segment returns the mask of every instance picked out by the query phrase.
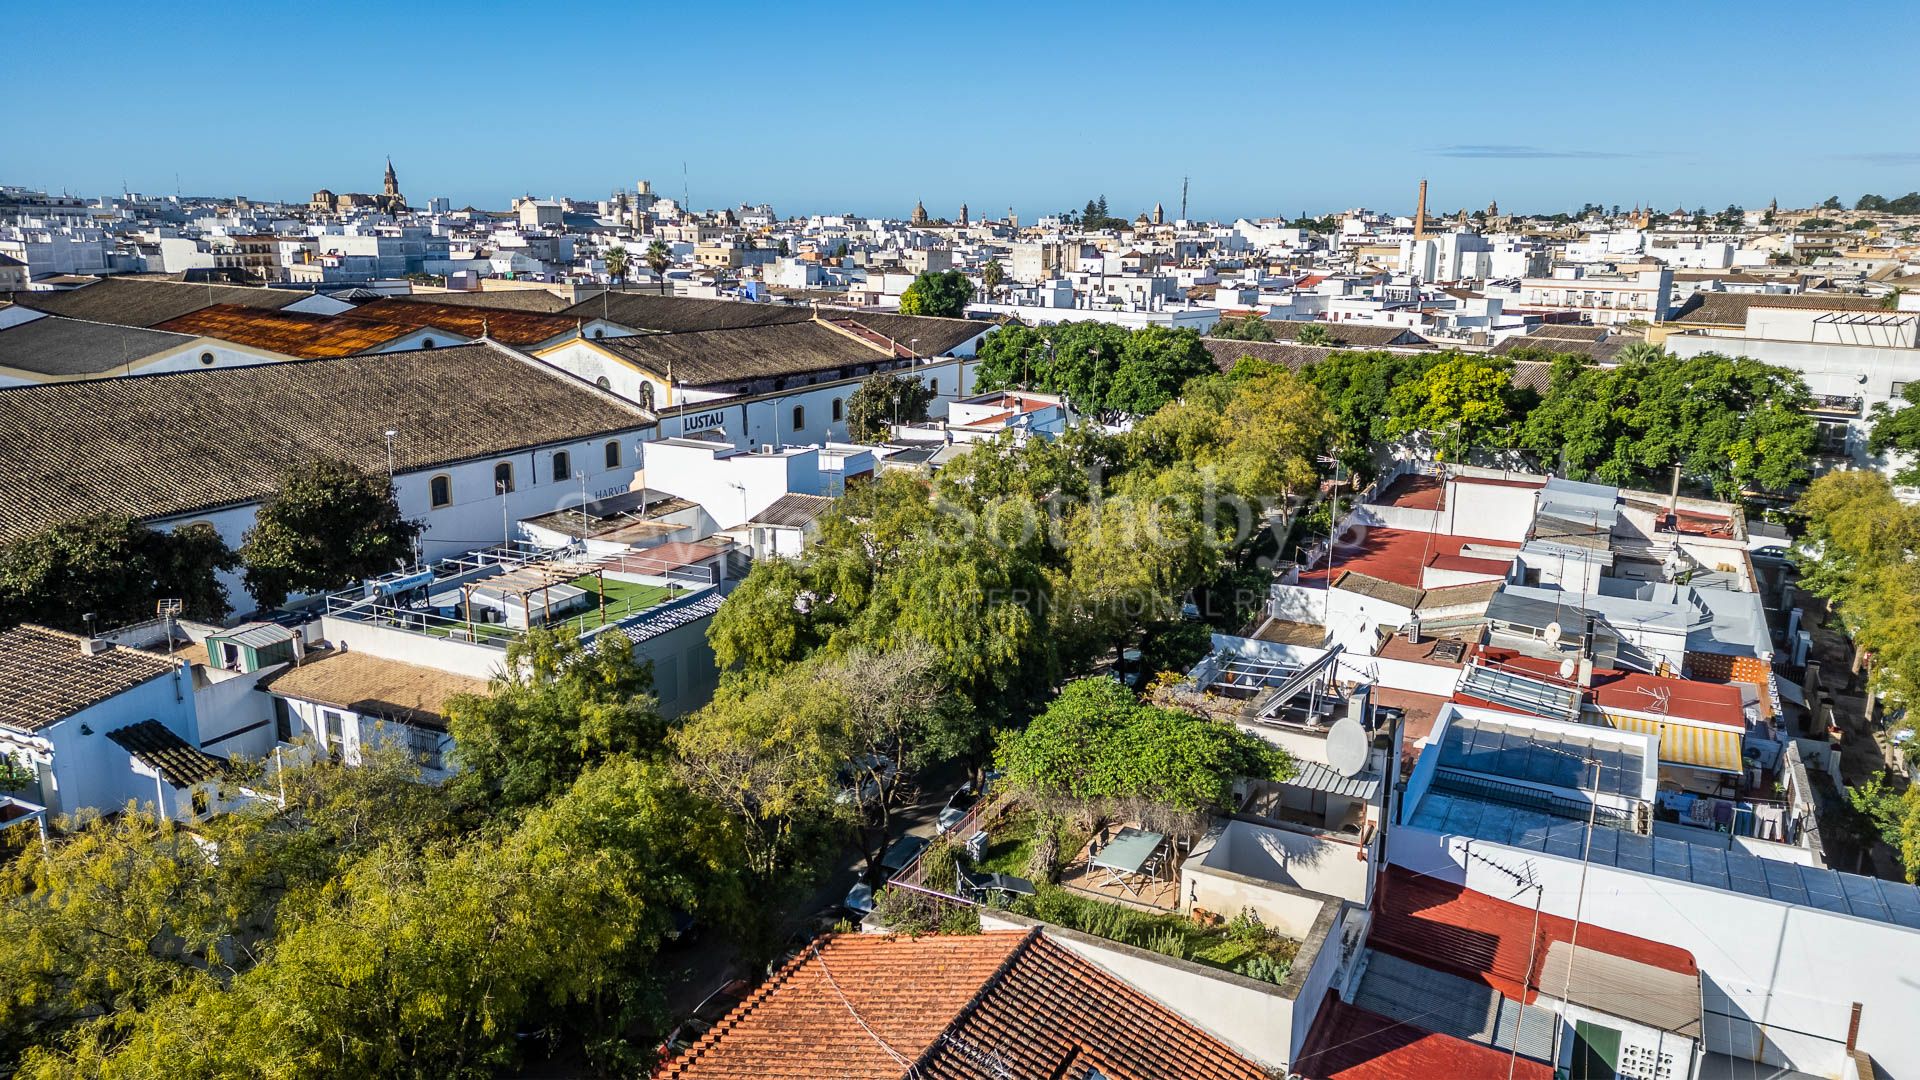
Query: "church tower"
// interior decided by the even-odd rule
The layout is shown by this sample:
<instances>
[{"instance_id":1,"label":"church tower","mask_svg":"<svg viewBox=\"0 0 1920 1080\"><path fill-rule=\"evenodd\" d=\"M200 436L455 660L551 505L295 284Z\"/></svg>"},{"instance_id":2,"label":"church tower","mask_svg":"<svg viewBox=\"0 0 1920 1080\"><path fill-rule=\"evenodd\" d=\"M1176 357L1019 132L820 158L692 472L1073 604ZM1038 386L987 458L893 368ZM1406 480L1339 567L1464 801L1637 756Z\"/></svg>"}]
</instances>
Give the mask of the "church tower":
<instances>
[{"instance_id":1,"label":"church tower","mask_svg":"<svg viewBox=\"0 0 1920 1080\"><path fill-rule=\"evenodd\" d=\"M1164 212L1161 203L1156 202L1153 209L1151 221L1153 225L1158 226L1164 225Z\"/></svg>"},{"instance_id":2,"label":"church tower","mask_svg":"<svg viewBox=\"0 0 1920 1080\"><path fill-rule=\"evenodd\" d=\"M386 165L383 187L383 194L390 196L396 196L400 193L396 174L389 156Z\"/></svg>"},{"instance_id":3,"label":"church tower","mask_svg":"<svg viewBox=\"0 0 1920 1080\"><path fill-rule=\"evenodd\" d=\"M922 201L917 201L910 218L910 224L917 226L925 226L929 220L929 216Z\"/></svg>"},{"instance_id":4,"label":"church tower","mask_svg":"<svg viewBox=\"0 0 1920 1080\"><path fill-rule=\"evenodd\" d=\"M969 208L967 204L963 202L959 207L958 224L963 227L969 226Z\"/></svg>"}]
</instances>

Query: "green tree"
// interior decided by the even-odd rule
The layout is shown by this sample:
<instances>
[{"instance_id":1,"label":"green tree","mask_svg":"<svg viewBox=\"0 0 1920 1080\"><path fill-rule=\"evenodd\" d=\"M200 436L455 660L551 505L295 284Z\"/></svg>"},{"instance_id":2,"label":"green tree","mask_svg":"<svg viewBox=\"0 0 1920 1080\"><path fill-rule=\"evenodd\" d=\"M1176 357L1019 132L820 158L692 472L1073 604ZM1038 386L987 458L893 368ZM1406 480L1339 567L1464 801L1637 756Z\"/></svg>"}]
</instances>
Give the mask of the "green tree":
<instances>
[{"instance_id":1,"label":"green tree","mask_svg":"<svg viewBox=\"0 0 1920 1080\"><path fill-rule=\"evenodd\" d=\"M400 516L391 480L338 460L323 459L290 468L282 477L278 490L263 503L240 548L247 588L262 608L277 607L292 593L312 593L345 587L357 580L388 573L413 561L412 544L421 526Z\"/></svg>"},{"instance_id":2,"label":"green tree","mask_svg":"<svg viewBox=\"0 0 1920 1080\"><path fill-rule=\"evenodd\" d=\"M1002 734L995 759L1009 785L1043 798L1088 802L1142 798L1180 811L1231 810L1233 784L1238 778L1283 779L1293 774L1293 762L1284 750L1253 734L1185 712L1143 704L1113 678L1089 678L1070 683L1026 729Z\"/></svg>"},{"instance_id":3,"label":"green tree","mask_svg":"<svg viewBox=\"0 0 1920 1080\"><path fill-rule=\"evenodd\" d=\"M643 260L656 277L659 290L663 295L666 290L666 271L674 264L674 257L671 248L663 241L657 239L650 242L643 255Z\"/></svg>"},{"instance_id":4,"label":"green tree","mask_svg":"<svg viewBox=\"0 0 1920 1080\"><path fill-rule=\"evenodd\" d=\"M973 299L973 286L962 272L950 270L938 272L931 271L920 274L901 295L899 310L901 314L950 318L964 317L967 304Z\"/></svg>"},{"instance_id":5,"label":"green tree","mask_svg":"<svg viewBox=\"0 0 1920 1080\"><path fill-rule=\"evenodd\" d=\"M927 420L935 392L914 374L879 372L865 378L847 400L846 414L849 438L856 442L879 442L888 436L894 423L918 423Z\"/></svg>"},{"instance_id":6,"label":"green tree","mask_svg":"<svg viewBox=\"0 0 1920 1080\"><path fill-rule=\"evenodd\" d=\"M1796 560L1801 571L1800 587L1833 603L1856 648L1870 661L1869 682L1874 691L1910 708L1906 726L1914 726L1911 707L1920 703L1920 561L1920 509L1901 503L1884 475L1866 469L1828 473L1812 482L1796 506L1807 521L1806 539Z\"/></svg>"},{"instance_id":7,"label":"green tree","mask_svg":"<svg viewBox=\"0 0 1920 1080\"><path fill-rule=\"evenodd\" d=\"M1549 391L1519 427L1520 444L1564 462L1571 475L1591 475L1606 483L1656 485L1673 465L1681 466L1683 475L1729 499L1751 488L1779 492L1805 480L1817 435L1815 423L1805 412L1812 399L1798 374L1753 360L1708 353L1692 357L1626 357L1614 368L1596 368L1568 360L1554 364Z\"/></svg>"},{"instance_id":8,"label":"green tree","mask_svg":"<svg viewBox=\"0 0 1920 1080\"><path fill-rule=\"evenodd\" d=\"M981 270L981 279L983 288L989 301L996 297L1005 277L1004 269L997 258L989 258Z\"/></svg>"},{"instance_id":9,"label":"green tree","mask_svg":"<svg viewBox=\"0 0 1920 1080\"><path fill-rule=\"evenodd\" d=\"M1313 346L1326 346L1334 344L1333 336L1327 328L1317 323L1309 323L1298 330L1294 338L1297 344Z\"/></svg>"},{"instance_id":10,"label":"green tree","mask_svg":"<svg viewBox=\"0 0 1920 1080\"><path fill-rule=\"evenodd\" d=\"M628 269L628 252L624 246L616 244L607 249L604 256L605 267L612 283L617 286L624 283Z\"/></svg>"},{"instance_id":11,"label":"green tree","mask_svg":"<svg viewBox=\"0 0 1920 1080\"><path fill-rule=\"evenodd\" d=\"M1911 455L1920 455L1920 407L1920 382L1910 382L1901 392L1899 408L1890 408L1885 402L1874 405L1868 444L1869 451L1877 456L1895 452ZM1902 467L1895 477L1895 482L1905 485L1920 485L1920 456L1916 456Z\"/></svg>"},{"instance_id":12,"label":"green tree","mask_svg":"<svg viewBox=\"0 0 1920 1080\"><path fill-rule=\"evenodd\" d=\"M1893 848L1909 882L1920 882L1920 788L1911 784L1897 788L1889 784L1883 773L1865 783L1849 789L1847 794L1854 810L1865 817L1880 837Z\"/></svg>"},{"instance_id":13,"label":"green tree","mask_svg":"<svg viewBox=\"0 0 1920 1080\"><path fill-rule=\"evenodd\" d=\"M1389 398L1389 417L1386 432L1394 440L1426 434L1443 457L1461 459L1474 447L1503 447L1511 444L1511 428L1518 416L1520 399L1512 385L1509 368L1504 362L1454 355L1429 367L1417 382L1400 384Z\"/></svg>"},{"instance_id":14,"label":"green tree","mask_svg":"<svg viewBox=\"0 0 1920 1080\"><path fill-rule=\"evenodd\" d=\"M459 770L453 783L472 796L515 807L541 802L570 785L585 768L614 754L647 755L659 746L665 728L651 695L651 666L635 662L630 640L618 630L608 630L583 644L571 630L534 629L509 647L503 672L493 680L486 695L459 695L447 701L446 710Z\"/></svg>"},{"instance_id":15,"label":"green tree","mask_svg":"<svg viewBox=\"0 0 1920 1080\"><path fill-rule=\"evenodd\" d=\"M1819 204L1819 209L1834 211L1839 211L1844 209L1843 205L1840 199L1836 194L1828 197Z\"/></svg>"},{"instance_id":16,"label":"green tree","mask_svg":"<svg viewBox=\"0 0 1920 1080\"><path fill-rule=\"evenodd\" d=\"M158 599L181 599L186 617L218 622L230 612L227 594L217 575L238 566L237 558L211 526L200 522L163 533L119 515L103 515L60 523L0 548L0 627L27 621L75 632L86 629L84 615L93 614L100 630L154 617Z\"/></svg>"},{"instance_id":17,"label":"green tree","mask_svg":"<svg viewBox=\"0 0 1920 1080\"><path fill-rule=\"evenodd\" d=\"M1274 333L1270 322L1257 315L1223 318L1207 333L1210 338L1262 342L1274 341Z\"/></svg>"},{"instance_id":18,"label":"green tree","mask_svg":"<svg viewBox=\"0 0 1920 1080\"><path fill-rule=\"evenodd\" d=\"M1170 400L1190 378L1216 371L1210 354L1195 331L1156 326L1133 330L1098 322L1069 322L1042 328L1007 326L987 337L980 347L976 383L983 390L1023 385L1038 392L1064 394L1082 412L1148 414Z\"/></svg>"}]
</instances>

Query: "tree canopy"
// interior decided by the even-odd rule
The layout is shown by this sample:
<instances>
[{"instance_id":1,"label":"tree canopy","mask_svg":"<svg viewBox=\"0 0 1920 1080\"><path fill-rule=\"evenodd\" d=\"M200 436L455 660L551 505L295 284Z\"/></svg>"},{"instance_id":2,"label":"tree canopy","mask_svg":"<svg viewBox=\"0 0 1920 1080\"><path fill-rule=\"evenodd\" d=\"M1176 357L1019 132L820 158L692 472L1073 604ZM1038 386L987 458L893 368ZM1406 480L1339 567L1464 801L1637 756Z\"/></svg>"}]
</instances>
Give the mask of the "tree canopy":
<instances>
[{"instance_id":1,"label":"tree canopy","mask_svg":"<svg viewBox=\"0 0 1920 1080\"><path fill-rule=\"evenodd\" d=\"M1711 353L1687 358L1624 356L1615 368L1599 368L1564 359L1554 364L1549 392L1520 425L1520 441L1575 477L1590 476L1611 484L1658 485L1666 470L1678 464L1687 478L1711 488L1724 499L1748 490L1783 491L1808 478L1807 464L1817 440L1816 424L1804 411L1812 400L1799 375L1746 358L1731 358Z\"/></svg>"},{"instance_id":2,"label":"tree canopy","mask_svg":"<svg viewBox=\"0 0 1920 1080\"><path fill-rule=\"evenodd\" d=\"M1270 323L1258 315L1247 315L1238 317L1222 317L1206 335L1218 339L1264 342L1274 341L1274 332Z\"/></svg>"},{"instance_id":3,"label":"tree canopy","mask_svg":"<svg viewBox=\"0 0 1920 1080\"><path fill-rule=\"evenodd\" d=\"M1229 725L1181 711L1144 704L1116 680L1103 677L1074 681L1023 730L1003 733L994 758L1008 785L1044 798L1083 801L1145 799L1179 810L1230 810L1232 786L1236 778L1284 779L1294 773L1292 759L1276 745Z\"/></svg>"},{"instance_id":4,"label":"tree canopy","mask_svg":"<svg viewBox=\"0 0 1920 1080\"><path fill-rule=\"evenodd\" d=\"M283 476L278 490L262 504L253 527L245 534L240 553L246 565L245 585L262 607L276 607L294 593L311 593L341 588L361 579L390 572L413 561L412 544L421 526L401 516L389 478L363 471L344 461L322 459L291 468Z\"/></svg>"},{"instance_id":5,"label":"tree canopy","mask_svg":"<svg viewBox=\"0 0 1920 1080\"><path fill-rule=\"evenodd\" d=\"M1896 452L1913 456L1896 472L1895 481L1903 485L1920 485L1920 407L1920 382L1909 382L1902 392L1899 407L1891 408L1884 403L1875 405L1867 448L1876 456Z\"/></svg>"},{"instance_id":6,"label":"tree canopy","mask_svg":"<svg viewBox=\"0 0 1920 1080\"><path fill-rule=\"evenodd\" d=\"M1138 415L1152 412L1171 400L1189 379L1215 371L1211 356L1195 331L1155 326L1132 330L1106 323L1079 321L1044 327L1007 326L986 338L980 346L976 383L980 390L1022 386L1038 392L1064 394L1081 411Z\"/></svg>"},{"instance_id":7,"label":"tree canopy","mask_svg":"<svg viewBox=\"0 0 1920 1080\"><path fill-rule=\"evenodd\" d=\"M1830 472L1812 482L1797 505L1807 522L1806 540L1797 559L1801 570L1800 587L1833 603L1857 647L1871 654L1870 681L1874 689L1903 705L1920 705L1920 564L1914 557L1920 550L1920 509L1898 501L1884 475L1865 469Z\"/></svg>"},{"instance_id":8,"label":"tree canopy","mask_svg":"<svg viewBox=\"0 0 1920 1080\"><path fill-rule=\"evenodd\" d=\"M218 581L218 572L235 569L238 560L210 524L196 523L164 533L123 516L104 515L60 523L0 548L0 628L27 621L75 632L86 629L83 615L96 615L96 628L105 629L155 617L157 600L179 599L188 618L219 622L231 611L225 587Z\"/></svg>"},{"instance_id":9,"label":"tree canopy","mask_svg":"<svg viewBox=\"0 0 1920 1080\"><path fill-rule=\"evenodd\" d=\"M963 317L967 306L974 296L973 284L961 271L950 270L935 272L931 271L920 274L901 295L899 310L902 315L910 315L955 318Z\"/></svg>"},{"instance_id":10,"label":"tree canopy","mask_svg":"<svg viewBox=\"0 0 1920 1080\"><path fill-rule=\"evenodd\" d=\"M894 423L915 423L927 420L929 406L934 399L934 392L924 381L911 374L879 372L865 378L848 398L846 412L849 437L855 442L876 442L886 437Z\"/></svg>"},{"instance_id":11,"label":"tree canopy","mask_svg":"<svg viewBox=\"0 0 1920 1080\"><path fill-rule=\"evenodd\" d=\"M608 630L584 645L570 629L534 628L508 648L503 673L492 680L487 695L455 695L445 705L458 770L453 781L471 797L516 806L538 803L567 788L584 769L613 754L647 755L659 746L665 728L651 696L651 667L635 662L630 640L618 630Z\"/></svg>"}]
</instances>

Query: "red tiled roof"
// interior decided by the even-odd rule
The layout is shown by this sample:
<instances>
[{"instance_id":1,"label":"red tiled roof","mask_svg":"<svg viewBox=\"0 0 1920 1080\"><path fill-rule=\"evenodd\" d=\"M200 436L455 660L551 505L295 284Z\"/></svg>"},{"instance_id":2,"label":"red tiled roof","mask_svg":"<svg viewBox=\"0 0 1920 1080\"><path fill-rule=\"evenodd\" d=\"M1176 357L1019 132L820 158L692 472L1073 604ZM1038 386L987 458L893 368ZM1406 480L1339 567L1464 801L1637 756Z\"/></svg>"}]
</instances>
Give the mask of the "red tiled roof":
<instances>
[{"instance_id":1,"label":"red tiled roof","mask_svg":"<svg viewBox=\"0 0 1920 1080\"><path fill-rule=\"evenodd\" d=\"M1373 504L1413 509L1437 510L1444 506L1445 487L1437 477L1413 473L1408 473L1396 478L1372 500Z\"/></svg>"},{"instance_id":2,"label":"red tiled roof","mask_svg":"<svg viewBox=\"0 0 1920 1080\"><path fill-rule=\"evenodd\" d=\"M1417 1026L1393 1020L1343 1002L1330 990L1316 1017L1300 1056L1292 1064L1293 1071L1312 1080L1429 1080L1506 1077L1511 1063L1513 1080L1552 1080L1553 1070L1545 1064L1455 1037L1429 1032Z\"/></svg>"},{"instance_id":3,"label":"red tiled roof","mask_svg":"<svg viewBox=\"0 0 1920 1080\"><path fill-rule=\"evenodd\" d=\"M1429 559L1426 565L1428 568L1465 573L1485 574L1503 577L1511 567L1511 561L1503 561L1460 555L1435 555Z\"/></svg>"},{"instance_id":4,"label":"red tiled roof","mask_svg":"<svg viewBox=\"0 0 1920 1080\"><path fill-rule=\"evenodd\" d=\"M1383 528L1370 528L1357 543L1343 545L1335 551L1334 565L1335 576L1350 571L1416 589L1422 587L1423 567L1436 557L1459 556L1463 546L1472 545L1513 548L1518 546L1508 541L1468 536L1430 533L1418 530ZM1325 582L1327 566L1300 574L1301 583L1317 587Z\"/></svg>"},{"instance_id":5,"label":"red tiled roof","mask_svg":"<svg viewBox=\"0 0 1920 1080\"><path fill-rule=\"evenodd\" d=\"M1743 697L1738 689L1725 683L1706 680L1676 678L1612 669L1596 670L1585 699L1601 708L1645 714L1660 714L1679 720L1716 724L1744 729L1746 725ZM1561 681L1556 661L1522 655L1513 650L1488 647L1479 651L1481 656L1506 668Z\"/></svg>"},{"instance_id":6,"label":"red tiled roof","mask_svg":"<svg viewBox=\"0 0 1920 1080\"><path fill-rule=\"evenodd\" d=\"M995 1075L1054 1077L1068 1064L1096 1065L1116 1080L1261 1080L1266 1071L1124 983L1034 931L1002 931L976 935L912 938L857 934L826 935L788 964L680 1057L661 1066L655 1077L695 1080L884 1080L912 1075L937 1080L982 1080Z\"/></svg>"},{"instance_id":7,"label":"red tiled roof","mask_svg":"<svg viewBox=\"0 0 1920 1080\"><path fill-rule=\"evenodd\" d=\"M1540 912L1536 940L1534 908L1497 899L1390 864L1382 875L1368 946L1406 960L1480 982L1510 998L1531 1002L1551 942L1572 940L1573 920ZM1681 974L1699 974L1691 952L1669 945L1588 924L1580 925L1579 947L1618 956Z\"/></svg>"}]
</instances>

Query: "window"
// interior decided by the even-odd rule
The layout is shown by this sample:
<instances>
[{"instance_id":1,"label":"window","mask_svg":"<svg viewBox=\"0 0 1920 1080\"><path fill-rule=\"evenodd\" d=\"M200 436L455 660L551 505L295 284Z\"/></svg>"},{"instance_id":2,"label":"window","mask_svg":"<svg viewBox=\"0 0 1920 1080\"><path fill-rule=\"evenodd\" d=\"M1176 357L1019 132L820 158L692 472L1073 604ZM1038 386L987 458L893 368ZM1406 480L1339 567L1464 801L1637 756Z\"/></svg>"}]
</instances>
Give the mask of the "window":
<instances>
[{"instance_id":1,"label":"window","mask_svg":"<svg viewBox=\"0 0 1920 1080\"><path fill-rule=\"evenodd\" d=\"M843 403L842 399L834 398L831 404L831 414L833 422L840 422L843 418Z\"/></svg>"},{"instance_id":2,"label":"window","mask_svg":"<svg viewBox=\"0 0 1920 1080\"><path fill-rule=\"evenodd\" d=\"M654 383L643 381L639 386L640 400L642 407L650 410L654 407L655 395Z\"/></svg>"},{"instance_id":3,"label":"window","mask_svg":"<svg viewBox=\"0 0 1920 1080\"><path fill-rule=\"evenodd\" d=\"M430 506L435 509L446 507L451 504L451 475L441 474L432 477L429 482L430 490Z\"/></svg>"},{"instance_id":4,"label":"window","mask_svg":"<svg viewBox=\"0 0 1920 1080\"><path fill-rule=\"evenodd\" d=\"M278 697L272 697L273 705L276 740L281 743L290 743L293 738L293 728L290 708L285 699Z\"/></svg>"},{"instance_id":5,"label":"window","mask_svg":"<svg viewBox=\"0 0 1920 1080\"><path fill-rule=\"evenodd\" d=\"M210 805L207 793L203 790L195 790L191 796L191 806L193 818L203 818L209 813Z\"/></svg>"},{"instance_id":6,"label":"window","mask_svg":"<svg viewBox=\"0 0 1920 1080\"><path fill-rule=\"evenodd\" d=\"M553 455L552 464L552 474L554 482L565 482L572 478L570 455L567 451L558 451Z\"/></svg>"},{"instance_id":7,"label":"window","mask_svg":"<svg viewBox=\"0 0 1920 1080\"><path fill-rule=\"evenodd\" d=\"M212 365L215 361L215 354L209 351L201 353L198 359L201 364L206 365Z\"/></svg>"},{"instance_id":8,"label":"window","mask_svg":"<svg viewBox=\"0 0 1920 1080\"><path fill-rule=\"evenodd\" d=\"M939 393L939 382L937 378L930 380L930 391L933 396L937 397Z\"/></svg>"},{"instance_id":9,"label":"window","mask_svg":"<svg viewBox=\"0 0 1920 1080\"><path fill-rule=\"evenodd\" d=\"M495 490L497 494L511 493L514 489L513 472L512 464L508 462L500 462L495 465L494 474Z\"/></svg>"},{"instance_id":10,"label":"window","mask_svg":"<svg viewBox=\"0 0 1920 1080\"><path fill-rule=\"evenodd\" d=\"M338 712L324 709L321 713L320 735L322 744L330 754L338 756L342 749L344 738L344 716Z\"/></svg>"},{"instance_id":11,"label":"window","mask_svg":"<svg viewBox=\"0 0 1920 1080\"><path fill-rule=\"evenodd\" d=\"M1895 380L1891 382L1890 392L1890 396L1895 399L1901 399L1910 381Z\"/></svg>"},{"instance_id":12,"label":"window","mask_svg":"<svg viewBox=\"0 0 1920 1080\"><path fill-rule=\"evenodd\" d=\"M408 749L424 768L438 770L442 768L441 739L439 733L426 728L408 725L406 729L408 737Z\"/></svg>"},{"instance_id":13,"label":"window","mask_svg":"<svg viewBox=\"0 0 1920 1080\"><path fill-rule=\"evenodd\" d=\"M604 451L605 467L610 468L617 468L621 462L621 449L618 440L609 440L604 445Z\"/></svg>"},{"instance_id":14,"label":"window","mask_svg":"<svg viewBox=\"0 0 1920 1080\"><path fill-rule=\"evenodd\" d=\"M611 391L611 385L610 380L604 376L600 376L595 379L595 385L600 389L604 391Z\"/></svg>"},{"instance_id":15,"label":"window","mask_svg":"<svg viewBox=\"0 0 1920 1080\"><path fill-rule=\"evenodd\" d=\"M436 343L434 339L430 337L423 339L421 347L424 349L430 350L436 348Z\"/></svg>"},{"instance_id":16,"label":"window","mask_svg":"<svg viewBox=\"0 0 1920 1080\"><path fill-rule=\"evenodd\" d=\"M796 405L792 410L792 427L794 431L798 432L804 427L805 419L804 407Z\"/></svg>"}]
</instances>

